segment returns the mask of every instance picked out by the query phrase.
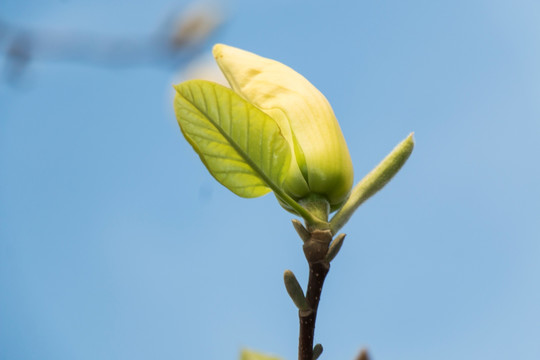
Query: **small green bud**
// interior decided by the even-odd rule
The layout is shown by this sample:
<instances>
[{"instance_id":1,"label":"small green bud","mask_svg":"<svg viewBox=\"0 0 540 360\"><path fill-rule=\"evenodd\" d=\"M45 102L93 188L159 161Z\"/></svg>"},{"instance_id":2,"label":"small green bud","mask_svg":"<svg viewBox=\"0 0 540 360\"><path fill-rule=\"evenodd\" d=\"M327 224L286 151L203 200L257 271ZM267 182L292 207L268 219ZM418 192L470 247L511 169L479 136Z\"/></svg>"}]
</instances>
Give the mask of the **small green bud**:
<instances>
[{"instance_id":1,"label":"small green bud","mask_svg":"<svg viewBox=\"0 0 540 360\"><path fill-rule=\"evenodd\" d=\"M292 222L295 229L302 240L304 242L305 242L309 239L311 235L310 234L300 221L296 219L293 219Z\"/></svg>"},{"instance_id":2,"label":"small green bud","mask_svg":"<svg viewBox=\"0 0 540 360\"><path fill-rule=\"evenodd\" d=\"M340 234L333 240L329 247L329 248L328 252L326 256L326 260L329 264L332 261L339 252L343 244L344 239L346 235L347 234Z\"/></svg>"},{"instance_id":3,"label":"small green bud","mask_svg":"<svg viewBox=\"0 0 540 360\"><path fill-rule=\"evenodd\" d=\"M323 348L321 344L316 344L313 349L313 360L317 360L319 358L323 351Z\"/></svg>"},{"instance_id":4,"label":"small green bud","mask_svg":"<svg viewBox=\"0 0 540 360\"><path fill-rule=\"evenodd\" d=\"M298 309L301 310L309 310L309 305L305 297L302 289L295 276L293 272L287 269L284 273L284 281L286 289L289 295Z\"/></svg>"}]
</instances>

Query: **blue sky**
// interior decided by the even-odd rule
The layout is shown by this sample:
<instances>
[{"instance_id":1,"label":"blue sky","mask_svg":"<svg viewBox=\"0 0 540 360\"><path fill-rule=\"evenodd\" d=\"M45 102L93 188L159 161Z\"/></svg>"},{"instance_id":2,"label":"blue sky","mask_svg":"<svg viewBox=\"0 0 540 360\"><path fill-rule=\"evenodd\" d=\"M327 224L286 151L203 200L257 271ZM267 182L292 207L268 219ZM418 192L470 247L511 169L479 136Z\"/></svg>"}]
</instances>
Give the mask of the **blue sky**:
<instances>
[{"instance_id":1,"label":"blue sky","mask_svg":"<svg viewBox=\"0 0 540 360\"><path fill-rule=\"evenodd\" d=\"M407 165L384 190L363 205L344 229L347 239L326 280L315 338L325 346L325 359L353 359L362 345L368 347L375 359L506 359L535 360L540 358L540 221L540 168L538 164L540 127L540 4L534 1L278 1L259 2L238 0L220 5L227 17L226 25L204 46L208 52L213 42L222 42L279 60L303 74L326 95L334 109L348 143L357 182L411 131L415 131L416 147ZM290 223L291 215L282 210L271 195L251 200L240 199L214 181L181 135L172 110L172 86L187 63L179 62L177 67L106 68L78 62L32 61L18 84L0 83L0 359L235 359L243 346L294 359L297 351L297 314L281 283L283 270L292 269L303 285L308 277L300 243ZM3 1L0 5L0 20L30 28L91 31L103 34L142 36L156 29L167 14L183 9L188 3L165 1Z\"/></svg>"}]
</instances>

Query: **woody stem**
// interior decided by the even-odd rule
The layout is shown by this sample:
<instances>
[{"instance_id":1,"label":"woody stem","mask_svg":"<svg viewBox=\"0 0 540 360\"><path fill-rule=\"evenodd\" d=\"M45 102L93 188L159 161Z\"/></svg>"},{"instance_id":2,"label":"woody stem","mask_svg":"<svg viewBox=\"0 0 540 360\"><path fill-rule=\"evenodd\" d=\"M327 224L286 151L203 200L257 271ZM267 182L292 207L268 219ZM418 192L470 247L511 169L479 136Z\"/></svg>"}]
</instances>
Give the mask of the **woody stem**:
<instances>
[{"instance_id":1,"label":"woody stem","mask_svg":"<svg viewBox=\"0 0 540 360\"><path fill-rule=\"evenodd\" d=\"M318 307L325 278L330 268L329 263L320 261L309 265L310 272L309 277L306 299L310 307L308 310L299 310L299 317L300 327L299 338L299 360L313 360L313 353L314 333Z\"/></svg>"}]
</instances>

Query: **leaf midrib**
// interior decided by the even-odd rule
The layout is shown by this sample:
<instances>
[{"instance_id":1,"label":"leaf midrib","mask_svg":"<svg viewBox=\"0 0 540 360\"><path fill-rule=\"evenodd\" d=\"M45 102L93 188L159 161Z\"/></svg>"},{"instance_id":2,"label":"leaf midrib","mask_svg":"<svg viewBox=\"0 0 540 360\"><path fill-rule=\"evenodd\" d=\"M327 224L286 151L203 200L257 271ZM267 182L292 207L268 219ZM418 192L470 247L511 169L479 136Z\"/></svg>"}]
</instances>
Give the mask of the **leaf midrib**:
<instances>
[{"instance_id":1,"label":"leaf midrib","mask_svg":"<svg viewBox=\"0 0 540 360\"><path fill-rule=\"evenodd\" d=\"M212 120L207 109L207 102L201 87L197 85L199 90L203 93L202 97L205 109L201 109L196 103L189 100L182 95L185 99L191 103L196 109L202 113L205 117L215 128L228 142L228 143L244 160L265 183L275 192L281 192L281 189L264 173L262 169L251 160L246 152L244 152L221 126ZM233 95L226 93L228 106L228 110L232 108L232 101L231 99ZM212 87L212 93L215 99L217 99L217 94L213 85ZM243 106L246 114L250 113L248 107L244 102ZM221 120L223 113L219 107L217 113ZM192 98L195 99L194 95L191 88L188 88ZM232 114L229 114L230 122L232 124ZM247 124L251 123L249 117L247 117ZM268 116L262 112L261 113L263 117ZM247 138L249 144L249 132ZM249 131L249 124L247 128ZM271 166L273 163L273 159L272 161Z\"/></svg>"},{"instance_id":2,"label":"leaf midrib","mask_svg":"<svg viewBox=\"0 0 540 360\"><path fill-rule=\"evenodd\" d=\"M213 121L206 110L201 109L196 105L194 100L192 101L186 98L186 96L178 91L182 97L201 113L229 143L229 144L246 162L254 171L266 184L277 195L286 202L299 214L307 221L320 224L325 222L317 218L287 194L270 179L247 155L232 139L225 131ZM249 115L248 104L254 107L254 109L260 111L263 118L273 119L268 115L229 89L226 93L228 104L228 108L232 109L232 96L237 96L244 102L243 105L246 112ZM200 85L192 83L192 86L197 86L202 95L203 102L206 108L207 101ZM187 89L190 94L192 99L195 99L191 86L184 86L183 89ZM217 99L216 86L209 82L215 99ZM222 113L218 106L218 116L221 117ZM249 128L249 116L247 118L248 130ZM282 137L281 130L278 125L278 130ZM273 157L271 157L271 162L273 165ZM249 145L249 137L248 142Z\"/></svg>"}]
</instances>

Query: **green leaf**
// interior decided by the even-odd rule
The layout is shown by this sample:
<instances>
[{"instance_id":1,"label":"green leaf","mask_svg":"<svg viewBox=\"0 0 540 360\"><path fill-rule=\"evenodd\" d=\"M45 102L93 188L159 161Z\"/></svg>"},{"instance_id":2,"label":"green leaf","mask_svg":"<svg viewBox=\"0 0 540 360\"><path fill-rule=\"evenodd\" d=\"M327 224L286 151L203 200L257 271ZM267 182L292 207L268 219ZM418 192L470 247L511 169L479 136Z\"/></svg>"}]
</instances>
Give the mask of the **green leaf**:
<instances>
[{"instance_id":1,"label":"green leaf","mask_svg":"<svg viewBox=\"0 0 540 360\"><path fill-rule=\"evenodd\" d=\"M240 358L240 360L281 360L281 358L266 355L256 352L248 350L242 350Z\"/></svg>"},{"instance_id":2,"label":"green leaf","mask_svg":"<svg viewBox=\"0 0 540 360\"><path fill-rule=\"evenodd\" d=\"M393 178L406 162L413 150L414 146L413 132L409 136L400 143L369 173L353 188L349 197L343 205L333 217L330 222L330 226L332 234L336 234L338 230L342 228L347 222L359 206L381 189Z\"/></svg>"},{"instance_id":3,"label":"green leaf","mask_svg":"<svg viewBox=\"0 0 540 360\"><path fill-rule=\"evenodd\" d=\"M210 173L222 184L234 193L242 197L251 198L261 196L273 190L279 194L291 160L291 151L276 122L268 115L242 98L230 89L211 82L200 80L191 80L175 86L177 92L174 102L175 111L182 133L198 154Z\"/></svg>"}]
</instances>

